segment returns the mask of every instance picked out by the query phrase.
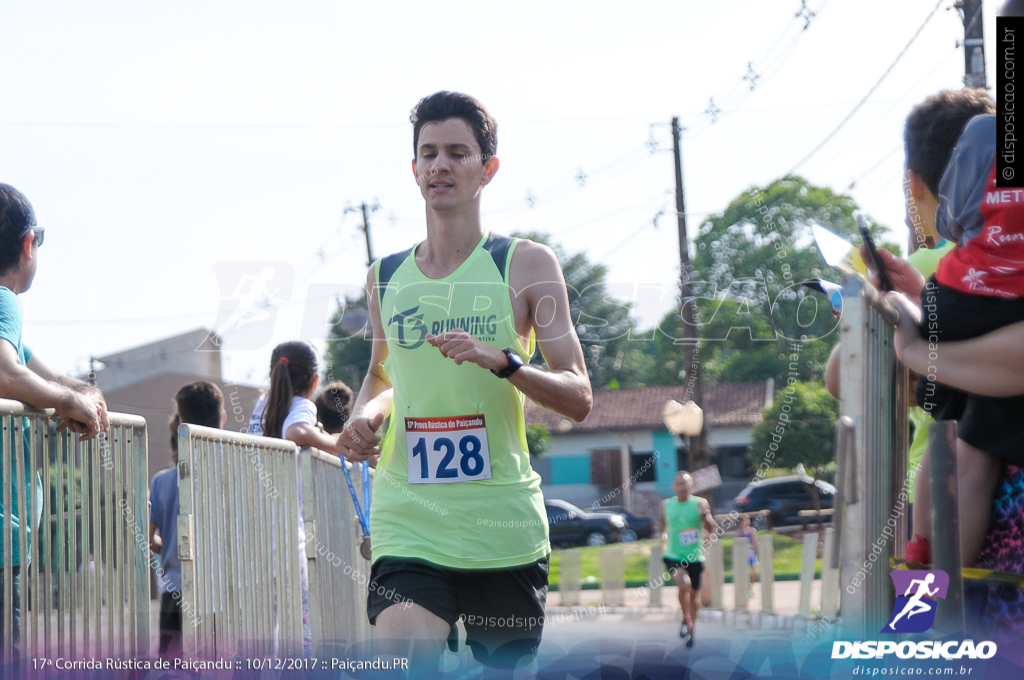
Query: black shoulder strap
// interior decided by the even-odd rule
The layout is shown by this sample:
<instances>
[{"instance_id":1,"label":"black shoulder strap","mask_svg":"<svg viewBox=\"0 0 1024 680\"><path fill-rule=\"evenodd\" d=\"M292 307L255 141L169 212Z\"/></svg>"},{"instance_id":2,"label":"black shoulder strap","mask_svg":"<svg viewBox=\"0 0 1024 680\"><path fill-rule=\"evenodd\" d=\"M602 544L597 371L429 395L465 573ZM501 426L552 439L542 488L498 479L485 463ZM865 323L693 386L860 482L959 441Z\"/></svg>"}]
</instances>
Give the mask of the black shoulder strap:
<instances>
[{"instance_id":1,"label":"black shoulder strap","mask_svg":"<svg viewBox=\"0 0 1024 680\"><path fill-rule=\"evenodd\" d=\"M518 239L508 237L499 235L491 234L482 247L490 253L498 270L501 275L503 281L507 281L506 263L509 249Z\"/></svg>"},{"instance_id":2,"label":"black shoulder strap","mask_svg":"<svg viewBox=\"0 0 1024 680\"><path fill-rule=\"evenodd\" d=\"M389 255L381 259L378 271L377 280L378 288L377 292L379 305L383 306L383 297L391 279L403 261L411 255L413 248L407 250Z\"/></svg>"}]
</instances>

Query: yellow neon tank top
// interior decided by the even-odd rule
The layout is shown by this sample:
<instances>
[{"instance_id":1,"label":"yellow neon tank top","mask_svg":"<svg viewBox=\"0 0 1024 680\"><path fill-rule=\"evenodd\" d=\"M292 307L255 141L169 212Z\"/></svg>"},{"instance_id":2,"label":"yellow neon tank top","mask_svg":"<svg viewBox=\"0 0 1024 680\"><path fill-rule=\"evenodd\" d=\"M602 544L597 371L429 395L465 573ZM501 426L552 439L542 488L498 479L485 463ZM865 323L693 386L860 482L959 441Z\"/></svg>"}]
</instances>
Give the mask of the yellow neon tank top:
<instances>
[{"instance_id":1,"label":"yellow neon tank top","mask_svg":"<svg viewBox=\"0 0 1024 680\"><path fill-rule=\"evenodd\" d=\"M516 332L506 275L517 240L485 234L466 261L452 274L439 280L426 277L416 264L413 249L381 259L374 268L388 355L383 367L394 388L394 404L375 477L371 522L374 561L383 556L418 558L446 567L471 569L504 568L532 563L549 553L548 528L538 474L532 469L526 444L522 394L511 383L472 363L457 365L424 340L427 333L438 334L459 327L496 348L512 347L525 359L533 354L534 339L524 348Z\"/></svg>"}]
</instances>

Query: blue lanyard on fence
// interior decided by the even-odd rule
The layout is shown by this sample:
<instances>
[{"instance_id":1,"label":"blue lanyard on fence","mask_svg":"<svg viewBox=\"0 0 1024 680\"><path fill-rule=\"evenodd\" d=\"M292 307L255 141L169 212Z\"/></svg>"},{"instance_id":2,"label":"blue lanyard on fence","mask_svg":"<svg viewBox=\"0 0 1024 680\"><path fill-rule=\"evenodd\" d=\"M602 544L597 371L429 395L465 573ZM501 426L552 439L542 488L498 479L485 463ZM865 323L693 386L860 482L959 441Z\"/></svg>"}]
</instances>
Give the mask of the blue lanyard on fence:
<instances>
[{"instance_id":1,"label":"blue lanyard on fence","mask_svg":"<svg viewBox=\"0 0 1024 680\"><path fill-rule=\"evenodd\" d=\"M361 476L363 496L363 503L361 507L346 463L343 459L342 466L344 474L355 508L356 512L364 537L370 536L370 530L368 520L370 505L369 472L369 465L367 461L362 461L361 466Z\"/></svg>"}]
</instances>

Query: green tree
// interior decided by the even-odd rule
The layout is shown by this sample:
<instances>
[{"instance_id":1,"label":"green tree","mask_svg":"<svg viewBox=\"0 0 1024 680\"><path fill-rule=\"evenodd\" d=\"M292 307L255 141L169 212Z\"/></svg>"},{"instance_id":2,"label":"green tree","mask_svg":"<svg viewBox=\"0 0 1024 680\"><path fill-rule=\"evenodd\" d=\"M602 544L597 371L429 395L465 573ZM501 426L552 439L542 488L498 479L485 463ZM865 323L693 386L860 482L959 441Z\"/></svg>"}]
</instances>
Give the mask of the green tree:
<instances>
[{"instance_id":1,"label":"green tree","mask_svg":"<svg viewBox=\"0 0 1024 680\"><path fill-rule=\"evenodd\" d=\"M682 323L693 323L695 308L703 369L708 380L723 382L757 380L773 377L781 384L790 377L793 342L799 342L800 354L796 375L799 380L819 380L838 326L825 297L799 284L809 278L823 278L838 282L843 274L825 264L811 237L811 226L816 223L859 243L854 215L857 206L851 197L811 184L799 176L786 176L764 187L751 187L732 201L724 212L708 217L698 229L692 275L694 299L666 316L652 334L653 343L645 350L654 357L655 373L643 376L650 385L677 382L681 349L677 343L683 336ZM875 242L881 242L881 227L868 220Z\"/></svg>"},{"instance_id":2,"label":"green tree","mask_svg":"<svg viewBox=\"0 0 1024 680\"><path fill-rule=\"evenodd\" d=\"M549 448L549 444L551 436L547 426L542 423L537 423L526 426L526 436L529 452L531 457L536 458L543 456Z\"/></svg>"},{"instance_id":3,"label":"green tree","mask_svg":"<svg viewBox=\"0 0 1024 680\"><path fill-rule=\"evenodd\" d=\"M364 291L358 298L341 301L331 319L331 329L328 336L326 371L325 381L343 380L357 393L368 369L371 355L372 335Z\"/></svg>"},{"instance_id":4,"label":"green tree","mask_svg":"<svg viewBox=\"0 0 1024 680\"><path fill-rule=\"evenodd\" d=\"M835 423L838 416L838 404L822 385L797 381L777 391L773 405L764 411L764 421L753 428L747 459L755 470L765 463L772 467L791 468L802 462L808 471L832 462L835 457L836 434Z\"/></svg>"},{"instance_id":5,"label":"green tree","mask_svg":"<svg viewBox=\"0 0 1024 680\"><path fill-rule=\"evenodd\" d=\"M635 320L630 316L628 305L611 301L607 286L608 269L605 265L592 263L584 253L569 254L560 246L552 242L549 235L532 232L514 234L550 246L559 260L567 286L571 315L580 339L589 376L595 388L636 386L653 368L653 358L644 353L639 343L630 340L630 334L635 328ZM545 365L539 352L532 361L539 365Z\"/></svg>"},{"instance_id":6,"label":"green tree","mask_svg":"<svg viewBox=\"0 0 1024 680\"><path fill-rule=\"evenodd\" d=\"M701 335L709 338L701 341L700 348L702 374L706 382L731 382L764 380L769 377L785 380L787 362L780 357L780 342L771 340L772 327L766 315L756 315L741 309L740 303L734 300L723 300L716 316L701 326ZM683 337L683 326L679 311L673 310L665 315L655 330L649 333L650 342L643 344L642 348L652 359L652 363L660 368L645 375L644 384L655 385L677 384L686 379L682 372L683 348L678 339ZM724 326L723 319L739 320L754 331L729 332L730 326ZM800 375L805 379L812 379L813 375Z\"/></svg>"}]
</instances>

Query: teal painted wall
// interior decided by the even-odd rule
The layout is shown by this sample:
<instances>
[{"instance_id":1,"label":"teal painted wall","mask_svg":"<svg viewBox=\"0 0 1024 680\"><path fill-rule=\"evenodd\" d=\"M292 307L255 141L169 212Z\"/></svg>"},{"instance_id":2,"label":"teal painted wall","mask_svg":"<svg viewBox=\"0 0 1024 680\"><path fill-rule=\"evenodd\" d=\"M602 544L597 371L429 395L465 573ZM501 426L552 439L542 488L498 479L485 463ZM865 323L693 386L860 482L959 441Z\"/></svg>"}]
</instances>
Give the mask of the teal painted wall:
<instances>
[{"instance_id":1,"label":"teal painted wall","mask_svg":"<svg viewBox=\"0 0 1024 680\"><path fill-rule=\"evenodd\" d=\"M568 456L550 456L551 472L551 485L568 484L591 484L590 454Z\"/></svg>"},{"instance_id":2,"label":"teal painted wall","mask_svg":"<svg viewBox=\"0 0 1024 680\"><path fill-rule=\"evenodd\" d=\"M666 430L652 432L652 439L657 458L656 467L657 473L656 490L666 496L674 495L672 487L674 475L677 470L676 437Z\"/></svg>"}]
</instances>

